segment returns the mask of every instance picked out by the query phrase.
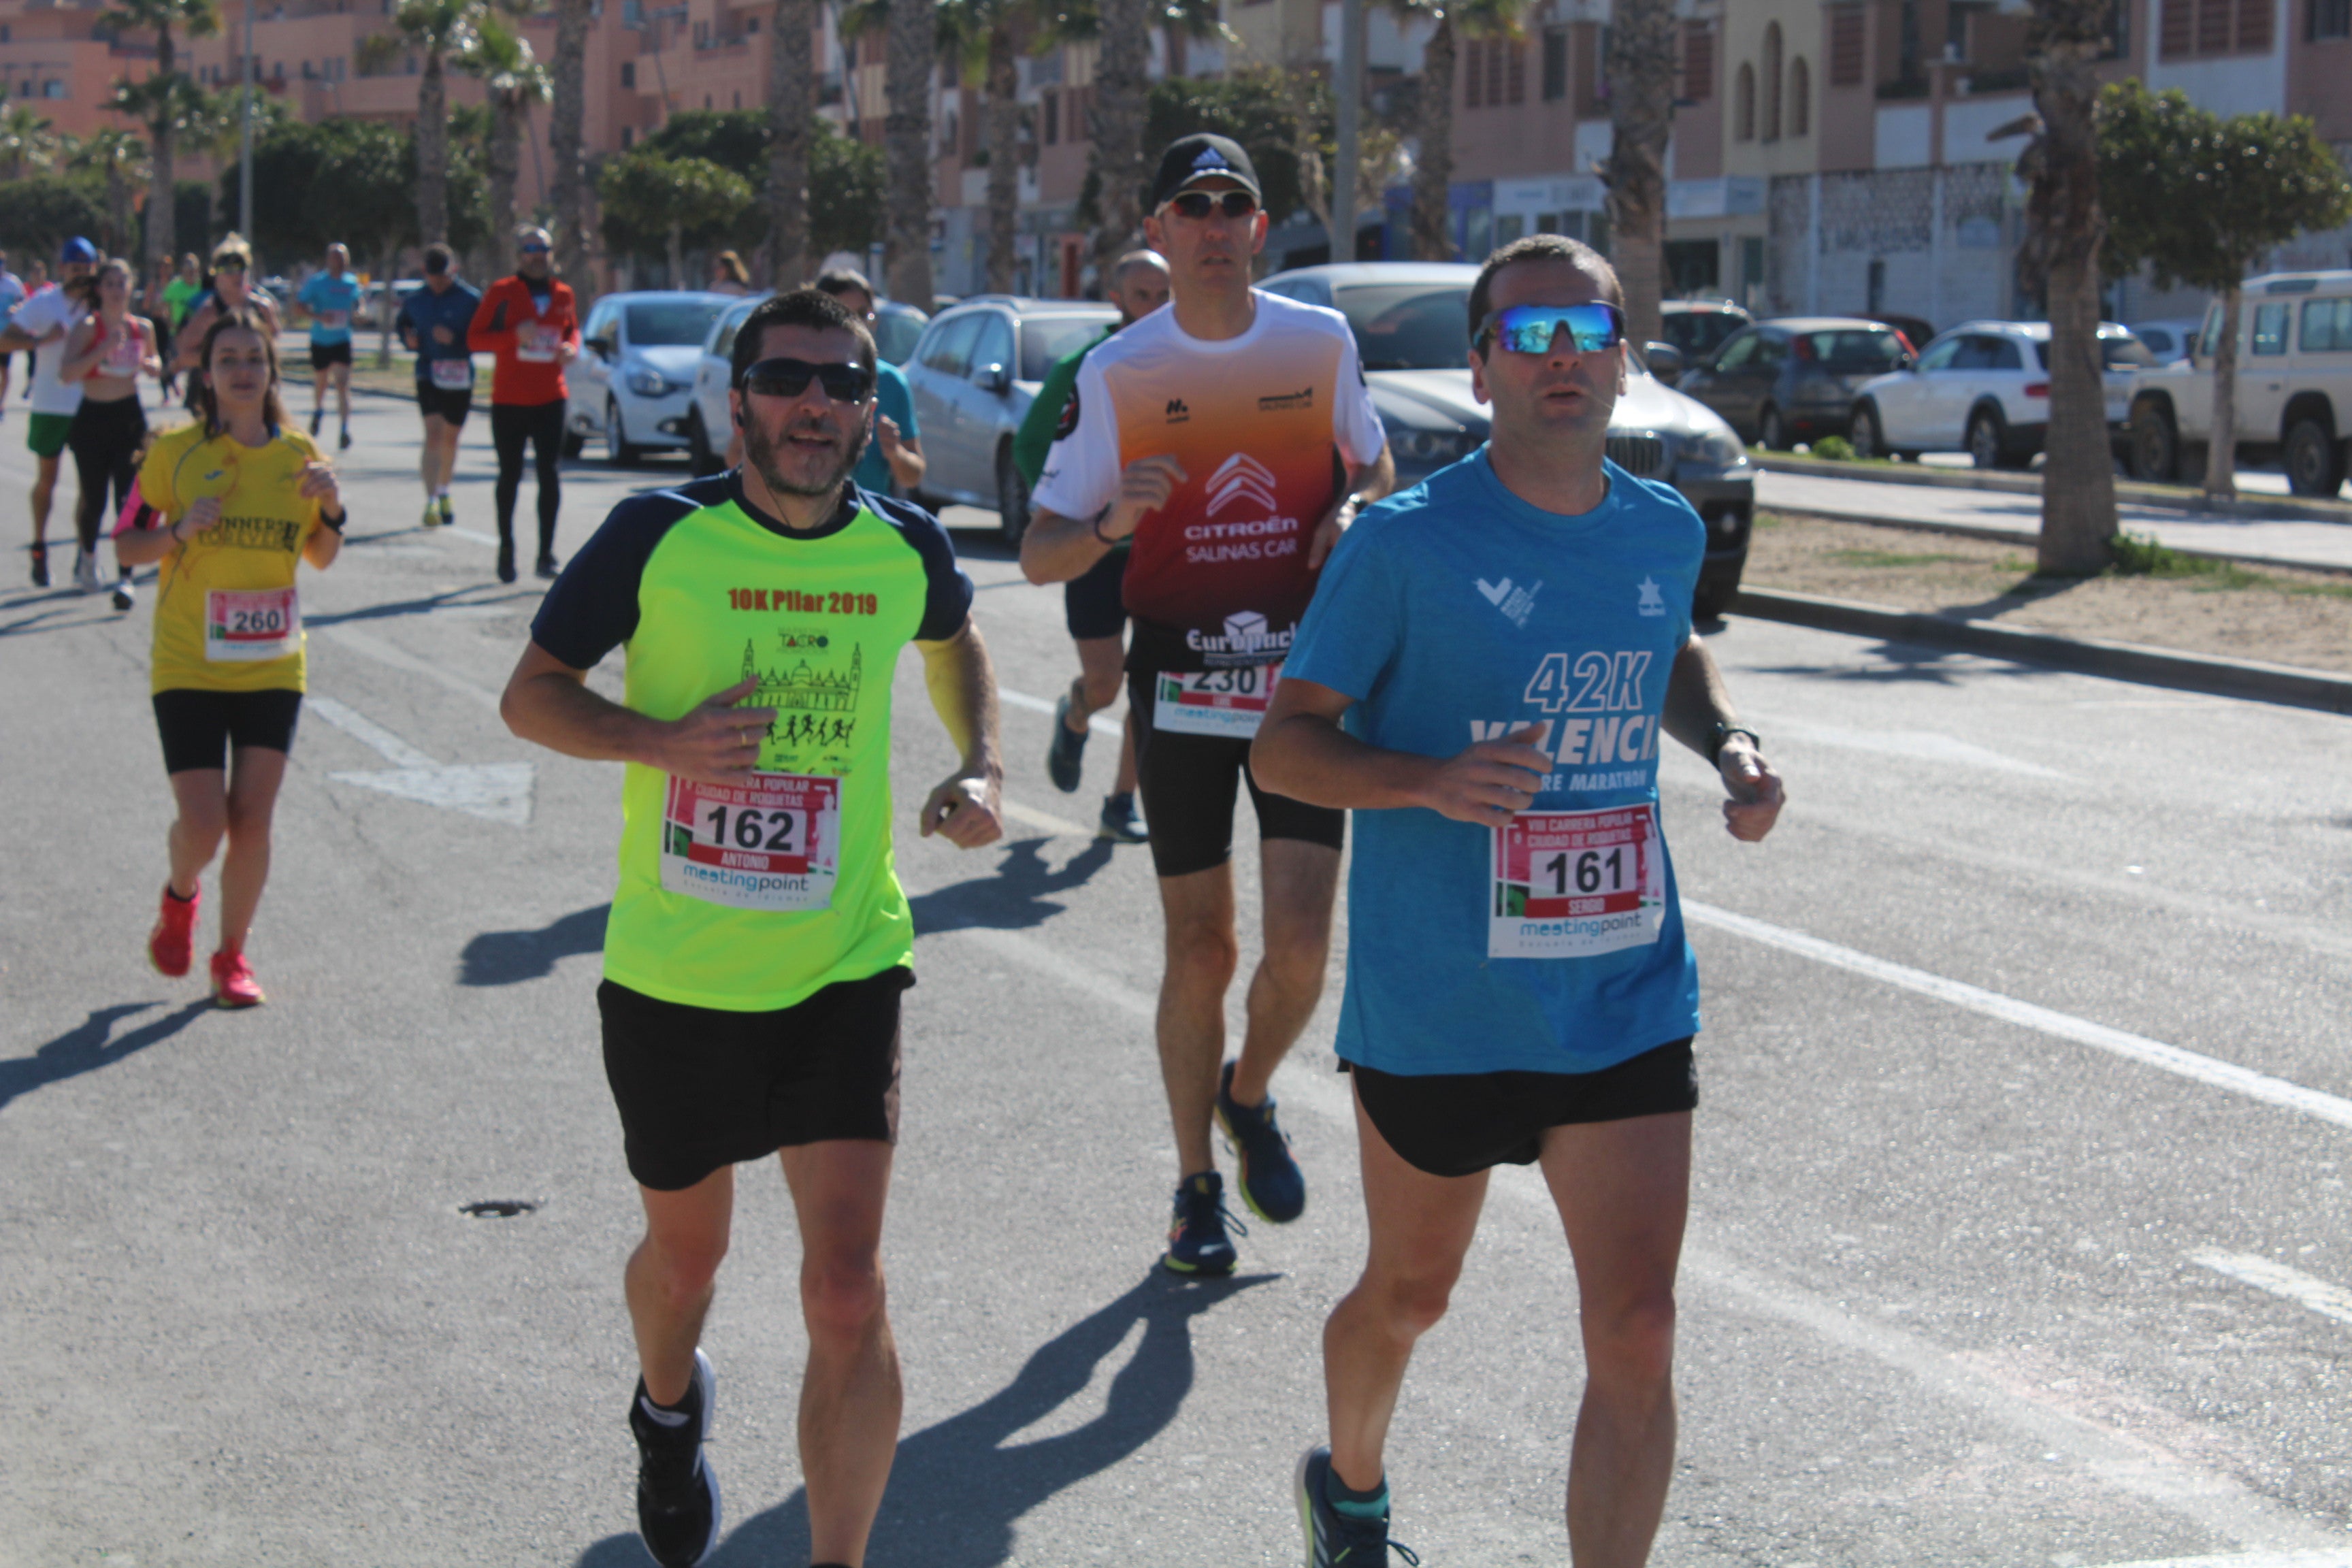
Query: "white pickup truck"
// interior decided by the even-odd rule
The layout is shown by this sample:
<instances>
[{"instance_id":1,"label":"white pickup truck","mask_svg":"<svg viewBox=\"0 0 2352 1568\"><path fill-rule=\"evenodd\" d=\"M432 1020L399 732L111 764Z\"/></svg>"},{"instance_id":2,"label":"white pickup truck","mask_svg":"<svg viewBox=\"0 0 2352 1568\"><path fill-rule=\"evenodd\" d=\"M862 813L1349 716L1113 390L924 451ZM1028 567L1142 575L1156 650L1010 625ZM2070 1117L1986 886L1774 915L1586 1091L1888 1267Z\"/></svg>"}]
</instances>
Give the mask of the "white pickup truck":
<instances>
[{"instance_id":1,"label":"white pickup truck","mask_svg":"<svg viewBox=\"0 0 2352 1568\"><path fill-rule=\"evenodd\" d=\"M2335 497L2347 475L2347 437L2352 437L2352 270L2271 274L2246 282L2242 300L2236 386L2237 451L2241 461L2280 459L2296 495ZM2194 482L2203 477L2212 430L2213 355L2220 343L2221 307L2212 304L2190 356L2184 361L2133 372L2126 450L2133 478L2166 482Z\"/></svg>"}]
</instances>

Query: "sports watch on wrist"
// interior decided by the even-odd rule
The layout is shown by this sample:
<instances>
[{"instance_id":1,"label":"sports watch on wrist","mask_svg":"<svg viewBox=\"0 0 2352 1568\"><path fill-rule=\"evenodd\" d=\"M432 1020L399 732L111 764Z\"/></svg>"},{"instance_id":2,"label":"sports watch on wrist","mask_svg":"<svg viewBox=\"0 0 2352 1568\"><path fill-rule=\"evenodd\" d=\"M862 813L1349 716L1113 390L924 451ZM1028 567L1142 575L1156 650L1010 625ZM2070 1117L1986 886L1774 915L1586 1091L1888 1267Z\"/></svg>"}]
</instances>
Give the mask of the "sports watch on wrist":
<instances>
[{"instance_id":1,"label":"sports watch on wrist","mask_svg":"<svg viewBox=\"0 0 2352 1568\"><path fill-rule=\"evenodd\" d=\"M1708 753L1711 763L1719 767L1720 752L1729 738L1735 735L1745 736L1760 754L1761 748L1760 737L1753 731L1744 726L1717 721L1710 730Z\"/></svg>"}]
</instances>

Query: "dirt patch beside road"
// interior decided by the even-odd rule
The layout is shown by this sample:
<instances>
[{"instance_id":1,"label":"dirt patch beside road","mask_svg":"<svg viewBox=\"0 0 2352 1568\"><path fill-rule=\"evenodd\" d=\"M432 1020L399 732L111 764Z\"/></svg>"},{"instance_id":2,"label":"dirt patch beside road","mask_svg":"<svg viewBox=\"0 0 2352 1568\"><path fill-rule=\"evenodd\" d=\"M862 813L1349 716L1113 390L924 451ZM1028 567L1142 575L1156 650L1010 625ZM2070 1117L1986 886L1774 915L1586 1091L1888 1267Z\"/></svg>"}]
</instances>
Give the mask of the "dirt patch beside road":
<instances>
[{"instance_id":1,"label":"dirt patch beside road","mask_svg":"<svg viewBox=\"0 0 2352 1568\"><path fill-rule=\"evenodd\" d=\"M1753 533L1744 584L1839 598L1892 608L1996 622L2021 628L2340 672L2352 672L2352 575L2157 558L2154 570L2080 580L2036 578L2032 547L1910 530L1761 514Z\"/></svg>"}]
</instances>

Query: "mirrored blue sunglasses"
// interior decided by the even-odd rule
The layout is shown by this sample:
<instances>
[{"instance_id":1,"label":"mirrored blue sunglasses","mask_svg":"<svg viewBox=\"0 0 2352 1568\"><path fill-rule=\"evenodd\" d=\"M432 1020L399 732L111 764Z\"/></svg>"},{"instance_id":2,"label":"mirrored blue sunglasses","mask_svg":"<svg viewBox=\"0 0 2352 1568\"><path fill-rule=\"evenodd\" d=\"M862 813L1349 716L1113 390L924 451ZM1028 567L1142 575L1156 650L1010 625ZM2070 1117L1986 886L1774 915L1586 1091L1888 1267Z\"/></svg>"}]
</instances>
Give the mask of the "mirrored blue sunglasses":
<instances>
[{"instance_id":1,"label":"mirrored blue sunglasses","mask_svg":"<svg viewBox=\"0 0 2352 1568\"><path fill-rule=\"evenodd\" d=\"M1604 351L1623 339L1623 314L1614 306L1601 301L1565 306L1518 304L1490 313L1474 341L1483 343L1491 334L1507 353L1542 354L1553 352L1557 334L1565 330L1574 352L1584 353Z\"/></svg>"}]
</instances>

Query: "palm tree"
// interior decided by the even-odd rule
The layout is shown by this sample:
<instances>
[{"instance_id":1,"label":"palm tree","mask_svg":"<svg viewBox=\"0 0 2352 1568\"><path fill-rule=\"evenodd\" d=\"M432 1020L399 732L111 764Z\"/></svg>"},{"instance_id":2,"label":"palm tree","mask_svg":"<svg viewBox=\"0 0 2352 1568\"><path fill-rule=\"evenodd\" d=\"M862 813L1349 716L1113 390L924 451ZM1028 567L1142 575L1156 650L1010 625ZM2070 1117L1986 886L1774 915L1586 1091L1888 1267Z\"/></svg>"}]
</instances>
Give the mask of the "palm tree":
<instances>
[{"instance_id":1,"label":"palm tree","mask_svg":"<svg viewBox=\"0 0 2352 1568\"><path fill-rule=\"evenodd\" d=\"M151 269L158 258L168 258L175 252L175 153L178 133L209 110L209 95L177 65L178 37L209 37L220 30L218 0L115 0L100 25L108 34L153 33L156 49L155 69L142 83L121 82L109 106L142 122L152 145L152 180L143 269Z\"/></svg>"},{"instance_id":2,"label":"palm tree","mask_svg":"<svg viewBox=\"0 0 2352 1568\"><path fill-rule=\"evenodd\" d=\"M549 73L509 19L527 13L523 7L501 5L504 15L486 14L478 21L471 41L457 60L460 68L484 81L491 122L486 146L492 243L502 254L517 225L516 186L519 176L521 138L531 105L546 101L552 89Z\"/></svg>"},{"instance_id":3,"label":"palm tree","mask_svg":"<svg viewBox=\"0 0 2352 1568\"><path fill-rule=\"evenodd\" d=\"M811 39L814 20L814 0L775 0L771 26L769 107L771 119L766 199L771 221L767 247L767 271L772 289L783 289L796 286L807 274L809 241L808 174L810 125L813 110Z\"/></svg>"},{"instance_id":4,"label":"palm tree","mask_svg":"<svg viewBox=\"0 0 2352 1568\"><path fill-rule=\"evenodd\" d=\"M586 186L583 148L585 88L584 58L597 0L555 0L556 37L551 69L550 152L553 168L549 194L555 216L555 248L557 266L584 289L590 255L585 209Z\"/></svg>"},{"instance_id":5,"label":"palm tree","mask_svg":"<svg viewBox=\"0 0 2352 1568\"><path fill-rule=\"evenodd\" d=\"M1612 99L1612 146L1603 174L1608 187L1612 258L1626 300L1626 335L1636 350L1659 336L1664 278L1665 153L1673 117L1675 18L1672 0L1612 0L1607 68Z\"/></svg>"},{"instance_id":6,"label":"palm tree","mask_svg":"<svg viewBox=\"0 0 2352 1568\"><path fill-rule=\"evenodd\" d=\"M931 142L930 89L939 44L933 0L887 0L886 151L893 195L887 215L886 240L889 294L926 310L931 308L933 294L929 248L936 177Z\"/></svg>"},{"instance_id":7,"label":"palm tree","mask_svg":"<svg viewBox=\"0 0 2352 1568\"><path fill-rule=\"evenodd\" d=\"M1454 103L1459 44L1466 37L1517 38L1528 0L1386 0L1402 28L1424 21L1433 25L1423 47L1423 68L1417 93L1411 228L1413 255L1416 259L1451 261L1456 257L1450 219Z\"/></svg>"},{"instance_id":8,"label":"palm tree","mask_svg":"<svg viewBox=\"0 0 2352 1568\"><path fill-rule=\"evenodd\" d=\"M59 138L51 121L26 105L16 105L0 112L0 176L11 180L21 178L30 170L47 169L59 152Z\"/></svg>"},{"instance_id":9,"label":"palm tree","mask_svg":"<svg viewBox=\"0 0 2352 1568\"><path fill-rule=\"evenodd\" d=\"M1139 231L1146 166L1142 137L1147 108L1149 30L1154 20L1152 0L1097 0L1098 25L1090 166L1096 180L1098 219L1092 251L1098 285L1107 289L1117 257L1132 247Z\"/></svg>"},{"instance_id":10,"label":"palm tree","mask_svg":"<svg viewBox=\"0 0 2352 1568\"><path fill-rule=\"evenodd\" d=\"M477 0L403 0L395 17L399 31L423 56L418 91L417 142L419 232L425 245L446 240L448 225L447 193L449 153L446 68L451 58L461 56L471 47L479 12Z\"/></svg>"},{"instance_id":11,"label":"palm tree","mask_svg":"<svg viewBox=\"0 0 2352 1568\"><path fill-rule=\"evenodd\" d=\"M66 157L69 167L99 174L104 185L108 224L101 247L109 255L126 255L135 235L136 220L132 197L137 184L151 174L147 143L127 130L109 127L73 145Z\"/></svg>"}]
</instances>

